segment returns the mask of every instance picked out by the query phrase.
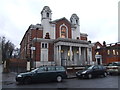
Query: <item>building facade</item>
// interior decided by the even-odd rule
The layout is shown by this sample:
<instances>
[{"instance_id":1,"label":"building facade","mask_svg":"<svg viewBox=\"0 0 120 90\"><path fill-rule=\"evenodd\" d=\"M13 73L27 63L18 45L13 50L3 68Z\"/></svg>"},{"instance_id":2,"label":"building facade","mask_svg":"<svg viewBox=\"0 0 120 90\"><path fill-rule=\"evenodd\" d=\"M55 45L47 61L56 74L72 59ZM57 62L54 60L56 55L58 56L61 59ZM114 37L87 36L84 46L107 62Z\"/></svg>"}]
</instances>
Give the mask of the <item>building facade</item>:
<instances>
[{"instance_id":1,"label":"building facade","mask_svg":"<svg viewBox=\"0 0 120 90\"><path fill-rule=\"evenodd\" d=\"M23 38L20 44L20 51L21 59L27 59L28 61L32 61L32 65L36 67L43 65L53 65L72 66L76 66L90 64L92 63L92 55L91 42L90 44L87 40L87 37L88 35L84 33L81 33L80 30L79 18L76 14L72 14L70 21L65 18L65 17L55 20L52 21L52 13L51 9L47 6L45 6L41 12L41 24L31 25L30 25Z\"/></svg>"},{"instance_id":2,"label":"building facade","mask_svg":"<svg viewBox=\"0 0 120 90\"><path fill-rule=\"evenodd\" d=\"M112 62L116 62L120 61L120 42L108 44L105 43L107 42L103 42L103 44L102 44L98 42L94 43L93 42L92 51L92 57L93 55L92 59L94 63L99 64L104 64L102 65L107 64Z\"/></svg>"}]
</instances>

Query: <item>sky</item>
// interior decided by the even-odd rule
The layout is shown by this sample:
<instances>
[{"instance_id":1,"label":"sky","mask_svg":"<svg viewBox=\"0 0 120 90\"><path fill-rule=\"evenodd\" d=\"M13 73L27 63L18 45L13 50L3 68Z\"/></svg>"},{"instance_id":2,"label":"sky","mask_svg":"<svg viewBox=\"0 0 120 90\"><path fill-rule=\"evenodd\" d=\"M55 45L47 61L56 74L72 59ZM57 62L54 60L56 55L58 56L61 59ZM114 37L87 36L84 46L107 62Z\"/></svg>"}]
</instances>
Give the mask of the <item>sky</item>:
<instances>
[{"instance_id":1,"label":"sky","mask_svg":"<svg viewBox=\"0 0 120 90\"><path fill-rule=\"evenodd\" d=\"M80 32L83 33L87 33L88 35L88 40L91 40L92 42L93 43L98 41L102 44L105 40L107 44L114 43L118 42L118 4L119 0L1 0L0 3L0 36L4 36L8 39L13 43L15 44L15 46L19 48L21 46L19 45L26 31L31 24L34 24L41 23L41 14L40 14L44 6L49 6L52 11L52 20L54 20L64 17L66 17L69 21L71 16L74 13L76 13L79 18L80 22Z\"/></svg>"}]
</instances>

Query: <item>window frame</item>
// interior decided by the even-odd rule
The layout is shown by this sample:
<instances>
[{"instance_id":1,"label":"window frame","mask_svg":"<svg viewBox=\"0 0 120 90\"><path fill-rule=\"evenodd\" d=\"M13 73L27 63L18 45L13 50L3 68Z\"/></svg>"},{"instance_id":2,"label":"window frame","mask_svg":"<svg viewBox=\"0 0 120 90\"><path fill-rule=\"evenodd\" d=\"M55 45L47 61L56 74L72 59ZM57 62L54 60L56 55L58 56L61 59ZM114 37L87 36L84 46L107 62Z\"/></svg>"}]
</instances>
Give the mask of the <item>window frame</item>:
<instances>
[{"instance_id":1,"label":"window frame","mask_svg":"<svg viewBox=\"0 0 120 90\"><path fill-rule=\"evenodd\" d=\"M44 42L41 43L41 48L43 49L47 49L48 47L48 43Z\"/></svg>"},{"instance_id":2,"label":"window frame","mask_svg":"<svg viewBox=\"0 0 120 90\"><path fill-rule=\"evenodd\" d=\"M68 27L63 23L64 24L60 25L59 30L60 34L60 38L68 38ZM62 37L62 30L63 26L65 29L65 37Z\"/></svg>"}]
</instances>

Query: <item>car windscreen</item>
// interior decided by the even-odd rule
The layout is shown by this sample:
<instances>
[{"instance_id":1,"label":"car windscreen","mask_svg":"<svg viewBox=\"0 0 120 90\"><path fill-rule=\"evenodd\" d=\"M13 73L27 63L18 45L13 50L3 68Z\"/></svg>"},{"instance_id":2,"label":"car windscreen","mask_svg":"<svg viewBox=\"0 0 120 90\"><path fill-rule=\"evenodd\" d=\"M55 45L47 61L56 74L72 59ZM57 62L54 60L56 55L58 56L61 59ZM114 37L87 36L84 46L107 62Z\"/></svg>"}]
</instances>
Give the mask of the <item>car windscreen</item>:
<instances>
[{"instance_id":1,"label":"car windscreen","mask_svg":"<svg viewBox=\"0 0 120 90\"><path fill-rule=\"evenodd\" d=\"M120 63L113 63L113 66L120 66Z\"/></svg>"},{"instance_id":2,"label":"car windscreen","mask_svg":"<svg viewBox=\"0 0 120 90\"><path fill-rule=\"evenodd\" d=\"M88 68L89 70L93 68L95 66L91 66Z\"/></svg>"},{"instance_id":3,"label":"car windscreen","mask_svg":"<svg viewBox=\"0 0 120 90\"><path fill-rule=\"evenodd\" d=\"M84 70L88 69L88 68L92 66L85 66Z\"/></svg>"},{"instance_id":4,"label":"car windscreen","mask_svg":"<svg viewBox=\"0 0 120 90\"><path fill-rule=\"evenodd\" d=\"M40 68L37 68L33 70L30 72L34 72L38 70Z\"/></svg>"}]
</instances>

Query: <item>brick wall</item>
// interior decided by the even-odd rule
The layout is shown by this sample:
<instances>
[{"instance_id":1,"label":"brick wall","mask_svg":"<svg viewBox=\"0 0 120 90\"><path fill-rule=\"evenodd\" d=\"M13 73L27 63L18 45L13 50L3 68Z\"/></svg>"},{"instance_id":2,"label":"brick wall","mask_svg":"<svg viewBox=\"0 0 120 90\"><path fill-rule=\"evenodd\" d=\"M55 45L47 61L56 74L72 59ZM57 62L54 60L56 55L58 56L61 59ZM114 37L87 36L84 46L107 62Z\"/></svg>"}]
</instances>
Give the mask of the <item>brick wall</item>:
<instances>
[{"instance_id":1,"label":"brick wall","mask_svg":"<svg viewBox=\"0 0 120 90\"><path fill-rule=\"evenodd\" d=\"M64 23L68 28L68 38L72 38L72 36L71 32L72 34L71 30L71 26L69 22L65 19L58 21L56 25L56 38L59 38L60 36L60 25L62 25Z\"/></svg>"},{"instance_id":2,"label":"brick wall","mask_svg":"<svg viewBox=\"0 0 120 90\"><path fill-rule=\"evenodd\" d=\"M33 55L36 55L35 58L36 61L40 61L41 53L41 44L42 43L38 42L36 44L35 42L36 51L35 49L35 54Z\"/></svg>"},{"instance_id":3,"label":"brick wall","mask_svg":"<svg viewBox=\"0 0 120 90\"><path fill-rule=\"evenodd\" d=\"M54 47L53 43L49 43L48 56L48 61L53 61L54 59Z\"/></svg>"},{"instance_id":4,"label":"brick wall","mask_svg":"<svg viewBox=\"0 0 120 90\"><path fill-rule=\"evenodd\" d=\"M95 60L96 62L95 57L96 52L99 52L99 56L100 54L102 57L102 63L105 64L112 63L110 62L120 61L120 51L119 47L120 49L120 44L118 45L114 45L108 46L104 45L102 46L98 41L97 44L96 42L92 48L92 59L94 62ZM100 47L100 49L97 49L98 44ZM115 55L113 54L113 50L115 50ZM110 52L110 54L108 54L108 49ZM117 54L118 52L118 56Z\"/></svg>"},{"instance_id":5,"label":"brick wall","mask_svg":"<svg viewBox=\"0 0 120 90\"><path fill-rule=\"evenodd\" d=\"M80 36L81 41L82 40L86 40L87 42L87 37Z\"/></svg>"},{"instance_id":6,"label":"brick wall","mask_svg":"<svg viewBox=\"0 0 120 90\"><path fill-rule=\"evenodd\" d=\"M20 44L20 55L21 59L26 59L30 58L30 50L31 46L29 45L31 45L31 41L35 38L37 37L38 38L42 38L43 36L43 30L34 29L30 29L28 30L27 30ZM36 55L36 60L38 61L40 59L40 55ZM40 52L38 51L39 50L40 50L40 45L39 47L40 44L35 45L38 47L35 47L39 49L38 50L36 52ZM39 59L38 60L38 58L39 58Z\"/></svg>"}]
</instances>

